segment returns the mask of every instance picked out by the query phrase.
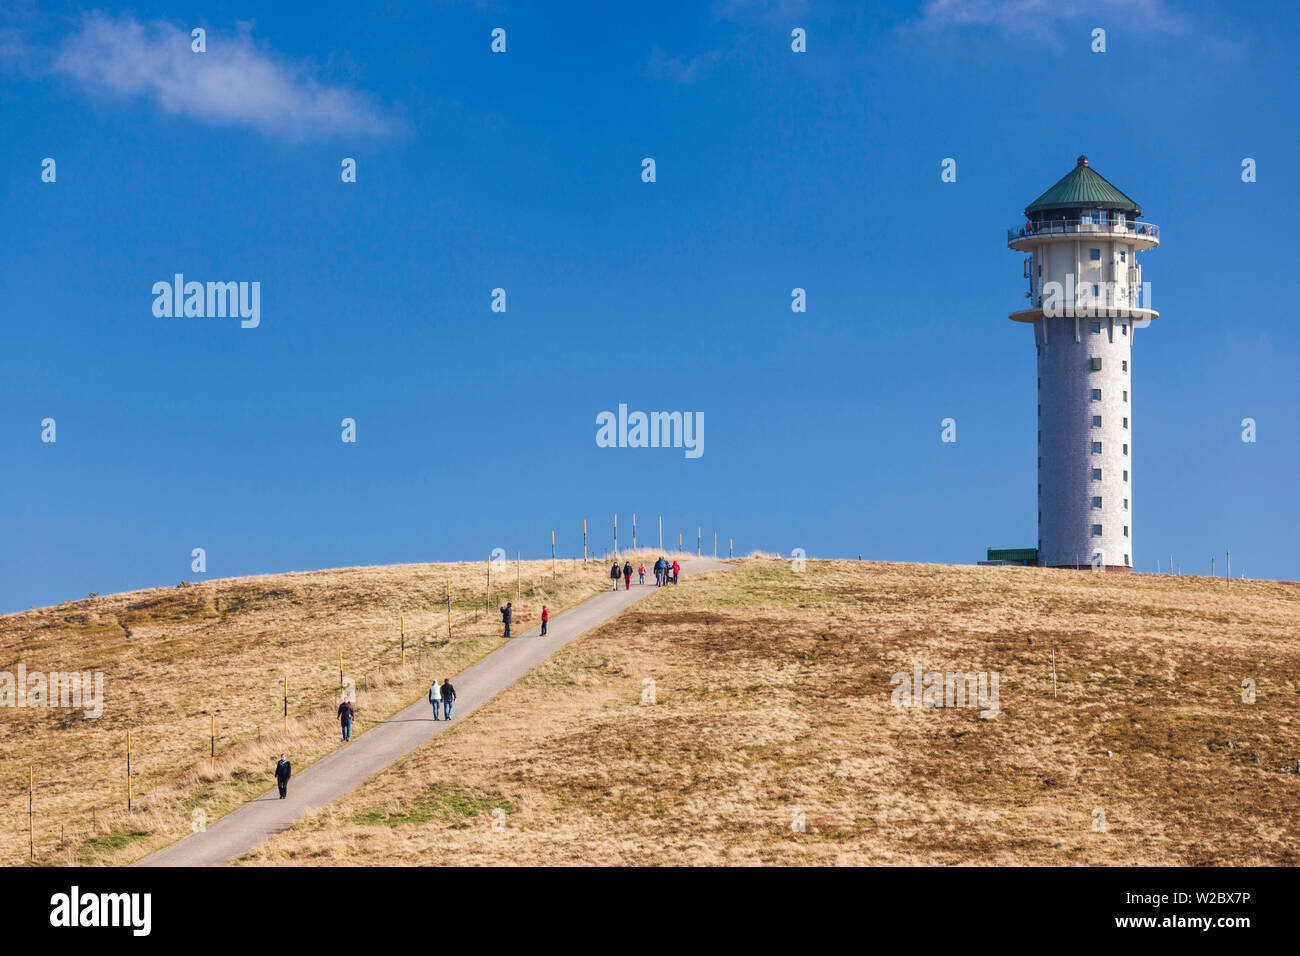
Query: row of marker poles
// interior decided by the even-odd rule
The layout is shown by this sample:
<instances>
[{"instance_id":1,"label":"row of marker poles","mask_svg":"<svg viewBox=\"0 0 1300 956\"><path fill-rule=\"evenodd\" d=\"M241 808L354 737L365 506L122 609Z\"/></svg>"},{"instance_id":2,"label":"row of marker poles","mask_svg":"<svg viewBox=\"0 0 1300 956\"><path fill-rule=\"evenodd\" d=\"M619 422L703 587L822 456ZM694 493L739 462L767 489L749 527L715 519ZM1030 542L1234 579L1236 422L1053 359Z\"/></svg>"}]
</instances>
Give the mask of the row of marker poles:
<instances>
[{"instance_id":1,"label":"row of marker poles","mask_svg":"<svg viewBox=\"0 0 1300 956\"><path fill-rule=\"evenodd\" d=\"M127 730L127 772L128 812L133 811L133 790L131 765L132 747L131 731ZM32 818L32 789L33 771L29 769L29 853L34 855L34 840ZM282 715L284 732L288 730L288 675L283 678ZM210 769L215 771L215 714L210 714ZM446 602L448 634L450 640L452 628L450 582L446 586ZM402 665L406 666L404 614L399 619ZM553 584L557 574L554 530L552 533L552 566ZM342 693L345 678L342 659L342 649L339 653L339 688ZM517 598L520 593L520 553L517 551ZM584 518L584 563L587 559L587 524ZM702 527L697 527L697 555L701 554L701 543ZM617 515L614 519L615 549L617 555ZM734 554L734 539L729 539L729 558ZM662 551L662 515L659 519L660 549ZM633 520L633 546L635 550L635 514ZM717 535L715 531L714 540L714 551L716 557ZM682 536L679 532L679 552L682 548ZM490 564L489 560L488 579L490 589Z\"/></svg>"},{"instance_id":2,"label":"row of marker poles","mask_svg":"<svg viewBox=\"0 0 1300 956\"><path fill-rule=\"evenodd\" d=\"M127 730L127 771L128 812L133 811L133 789L131 763L132 751L132 735ZM29 768L29 853L34 859L33 798L33 771ZM282 715L284 732L288 730L288 675L283 678ZM210 769L215 772L215 714L210 714ZM402 665L406 666L404 614L399 619ZM450 582L446 586L446 603L449 640L452 633ZM552 565L553 583L556 579L555 534L552 530ZM344 674L341 648L339 656L340 693L344 688ZM520 580L520 555L517 551L517 597L519 596ZM697 556L701 553L702 526L697 531ZM587 558L587 536L586 521L584 518L584 563ZM615 551L617 555L617 515L614 517ZM734 554L734 540L729 538L729 558ZM662 516L659 520L660 550L662 550ZM633 541L635 550L635 514L633 520ZM682 536L679 532L679 552L682 548ZM717 535L715 531L714 548L716 557ZM488 579L490 588L490 564L489 560Z\"/></svg>"}]
</instances>

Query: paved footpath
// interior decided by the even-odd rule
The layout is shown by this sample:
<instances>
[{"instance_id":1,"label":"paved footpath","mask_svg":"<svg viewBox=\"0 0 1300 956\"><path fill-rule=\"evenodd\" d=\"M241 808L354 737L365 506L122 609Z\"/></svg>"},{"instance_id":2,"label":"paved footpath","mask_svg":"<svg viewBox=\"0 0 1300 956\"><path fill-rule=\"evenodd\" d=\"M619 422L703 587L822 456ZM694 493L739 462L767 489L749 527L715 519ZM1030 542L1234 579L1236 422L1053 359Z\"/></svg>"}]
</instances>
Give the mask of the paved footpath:
<instances>
[{"instance_id":1,"label":"paved footpath","mask_svg":"<svg viewBox=\"0 0 1300 956\"><path fill-rule=\"evenodd\" d=\"M287 799L280 800L274 788L212 824L203 832L195 833L137 862L137 866L217 866L232 862L307 815L326 806L363 784L367 779L448 729L450 722L433 720L428 698L423 698L291 777ZM451 722L459 723L488 701L548 659L556 651L657 591L648 573L648 585L603 592L550 620L546 638L540 637L540 626L523 632L453 679L458 695ZM731 567L711 559L691 559L682 565L682 576Z\"/></svg>"}]
</instances>

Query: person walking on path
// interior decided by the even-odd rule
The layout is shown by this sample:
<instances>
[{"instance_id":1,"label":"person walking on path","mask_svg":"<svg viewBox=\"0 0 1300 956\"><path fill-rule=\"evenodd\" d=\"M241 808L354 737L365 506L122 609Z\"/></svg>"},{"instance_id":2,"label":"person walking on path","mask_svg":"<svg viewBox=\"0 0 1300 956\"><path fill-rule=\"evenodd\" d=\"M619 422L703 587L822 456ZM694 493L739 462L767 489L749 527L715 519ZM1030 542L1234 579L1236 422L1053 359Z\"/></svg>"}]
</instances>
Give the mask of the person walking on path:
<instances>
[{"instance_id":1,"label":"person walking on path","mask_svg":"<svg viewBox=\"0 0 1300 956\"><path fill-rule=\"evenodd\" d=\"M355 707L345 696L339 706L337 714L341 725L343 741L346 742L350 740L351 726L355 716Z\"/></svg>"},{"instance_id":2,"label":"person walking on path","mask_svg":"<svg viewBox=\"0 0 1300 956\"><path fill-rule=\"evenodd\" d=\"M621 568L617 560L615 560L610 571L610 576L613 582L613 587L612 589L616 591L621 575Z\"/></svg>"},{"instance_id":3,"label":"person walking on path","mask_svg":"<svg viewBox=\"0 0 1300 956\"><path fill-rule=\"evenodd\" d=\"M639 584L644 585L645 581L646 568L643 561L639 567Z\"/></svg>"},{"instance_id":4,"label":"person walking on path","mask_svg":"<svg viewBox=\"0 0 1300 956\"><path fill-rule=\"evenodd\" d=\"M672 582L675 586L678 582L678 578L680 570L680 566L676 558L672 563L671 567L672 573Z\"/></svg>"},{"instance_id":5,"label":"person walking on path","mask_svg":"<svg viewBox=\"0 0 1300 956\"><path fill-rule=\"evenodd\" d=\"M435 676L432 682L429 689L428 699L432 706L433 714L433 720L438 721L441 701L440 686Z\"/></svg>"},{"instance_id":6,"label":"person walking on path","mask_svg":"<svg viewBox=\"0 0 1300 956\"><path fill-rule=\"evenodd\" d=\"M656 586L661 586L665 583L666 571L666 561L662 556L655 561L656 582Z\"/></svg>"},{"instance_id":7,"label":"person walking on path","mask_svg":"<svg viewBox=\"0 0 1300 956\"><path fill-rule=\"evenodd\" d=\"M541 636L546 636L549 617L549 612L547 606L543 605L541 616Z\"/></svg>"},{"instance_id":8,"label":"person walking on path","mask_svg":"<svg viewBox=\"0 0 1300 956\"><path fill-rule=\"evenodd\" d=\"M625 590L630 590L630 580L633 573L633 569L630 561L625 563L623 570L625 585Z\"/></svg>"},{"instance_id":9,"label":"person walking on path","mask_svg":"<svg viewBox=\"0 0 1300 956\"><path fill-rule=\"evenodd\" d=\"M456 693L454 688L449 679L444 679L440 689L442 699L444 708L444 719L450 722L452 710L452 705L456 698Z\"/></svg>"},{"instance_id":10,"label":"person walking on path","mask_svg":"<svg viewBox=\"0 0 1300 956\"><path fill-rule=\"evenodd\" d=\"M512 602L508 602L504 608L499 608L504 626L504 638L510 638L510 630L512 622L513 611L512 606Z\"/></svg>"},{"instance_id":11,"label":"person walking on path","mask_svg":"<svg viewBox=\"0 0 1300 956\"><path fill-rule=\"evenodd\" d=\"M285 799L287 795L287 787L291 772L291 764L284 753L282 753L276 767L275 774L280 799Z\"/></svg>"}]
</instances>

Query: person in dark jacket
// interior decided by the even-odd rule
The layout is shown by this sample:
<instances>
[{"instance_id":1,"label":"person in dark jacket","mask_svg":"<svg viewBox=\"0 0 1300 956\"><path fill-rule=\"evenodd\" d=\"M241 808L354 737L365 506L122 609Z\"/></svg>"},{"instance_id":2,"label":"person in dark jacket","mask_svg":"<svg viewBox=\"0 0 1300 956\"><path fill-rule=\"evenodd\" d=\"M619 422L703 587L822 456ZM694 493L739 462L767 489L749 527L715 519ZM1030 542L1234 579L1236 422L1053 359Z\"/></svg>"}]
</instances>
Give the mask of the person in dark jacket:
<instances>
[{"instance_id":1,"label":"person in dark jacket","mask_svg":"<svg viewBox=\"0 0 1300 956\"><path fill-rule=\"evenodd\" d=\"M283 752L276 767L275 774L279 792L279 799L285 799L287 795L287 787L291 772L291 764Z\"/></svg>"},{"instance_id":2,"label":"person in dark jacket","mask_svg":"<svg viewBox=\"0 0 1300 956\"><path fill-rule=\"evenodd\" d=\"M344 697L338 708L337 715L341 725L343 740L346 742L350 740L350 736L351 726L355 716L355 708L348 698Z\"/></svg>"},{"instance_id":3,"label":"person in dark jacket","mask_svg":"<svg viewBox=\"0 0 1300 956\"><path fill-rule=\"evenodd\" d=\"M500 610L504 627L504 638L510 638L510 631L513 614L512 603L508 602L506 606Z\"/></svg>"},{"instance_id":4,"label":"person in dark jacket","mask_svg":"<svg viewBox=\"0 0 1300 956\"><path fill-rule=\"evenodd\" d=\"M444 719L449 721L451 719L452 705L456 698L456 693L454 688L449 679L444 679L441 689L441 693L444 709Z\"/></svg>"},{"instance_id":5,"label":"person in dark jacket","mask_svg":"<svg viewBox=\"0 0 1300 956\"><path fill-rule=\"evenodd\" d=\"M610 576L613 581L613 590L617 590L618 583L622 573L621 567L617 561L614 561L610 572Z\"/></svg>"},{"instance_id":6,"label":"person in dark jacket","mask_svg":"<svg viewBox=\"0 0 1300 956\"><path fill-rule=\"evenodd\" d=\"M623 573L625 584L625 590L630 590L630 583L633 572L633 568L629 561L623 566Z\"/></svg>"}]
</instances>

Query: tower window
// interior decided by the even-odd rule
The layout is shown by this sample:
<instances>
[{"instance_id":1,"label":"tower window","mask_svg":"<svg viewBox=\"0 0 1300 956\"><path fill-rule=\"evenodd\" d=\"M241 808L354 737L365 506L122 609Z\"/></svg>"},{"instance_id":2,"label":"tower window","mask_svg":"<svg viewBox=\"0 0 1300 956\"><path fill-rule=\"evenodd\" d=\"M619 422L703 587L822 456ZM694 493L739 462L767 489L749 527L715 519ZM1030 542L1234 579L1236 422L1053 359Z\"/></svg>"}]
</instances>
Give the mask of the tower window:
<instances>
[{"instance_id":1,"label":"tower window","mask_svg":"<svg viewBox=\"0 0 1300 956\"><path fill-rule=\"evenodd\" d=\"M1091 401L1101 401L1102 397L1101 390L1099 389L1091 389Z\"/></svg>"},{"instance_id":2,"label":"tower window","mask_svg":"<svg viewBox=\"0 0 1300 956\"><path fill-rule=\"evenodd\" d=\"M1097 481L1102 480L1102 469L1098 468L1092 468L1092 480Z\"/></svg>"},{"instance_id":3,"label":"tower window","mask_svg":"<svg viewBox=\"0 0 1300 956\"><path fill-rule=\"evenodd\" d=\"M1102 427L1102 418L1098 415L1094 415L1092 418L1092 427Z\"/></svg>"},{"instance_id":4,"label":"tower window","mask_svg":"<svg viewBox=\"0 0 1300 956\"><path fill-rule=\"evenodd\" d=\"M1100 334L1101 330L1101 322L1091 322L1091 332L1094 334Z\"/></svg>"},{"instance_id":5,"label":"tower window","mask_svg":"<svg viewBox=\"0 0 1300 956\"><path fill-rule=\"evenodd\" d=\"M1124 402L1128 402L1128 392L1127 390L1123 390L1123 400Z\"/></svg>"},{"instance_id":6,"label":"tower window","mask_svg":"<svg viewBox=\"0 0 1300 956\"><path fill-rule=\"evenodd\" d=\"M1098 524L1093 524L1091 530L1092 536L1100 536L1103 534L1102 525Z\"/></svg>"},{"instance_id":7,"label":"tower window","mask_svg":"<svg viewBox=\"0 0 1300 956\"><path fill-rule=\"evenodd\" d=\"M1102 358L1098 356L1093 356L1090 361L1091 371L1100 371L1102 367Z\"/></svg>"},{"instance_id":8,"label":"tower window","mask_svg":"<svg viewBox=\"0 0 1300 956\"><path fill-rule=\"evenodd\" d=\"M1099 261L1101 257L1101 250L1098 248L1090 248L1089 253L1089 257L1091 261Z\"/></svg>"},{"instance_id":9,"label":"tower window","mask_svg":"<svg viewBox=\"0 0 1300 956\"><path fill-rule=\"evenodd\" d=\"M1100 509L1102 506L1102 498L1099 496L1094 496L1091 501L1093 509Z\"/></svg>"},{"instance_id":10,"label":"tower window","mask_svg":"<svg viewBox=\"0 0 1300 956\"><path fill-rule=\"evenodd\" d=\"M1129 505L1129 499L1125 498L1123 501L1123 509L1128 511Z\"/></svg>"},{"instance_id":11,"label":"tower window","mask_svg":"<svg viewBox=\"0 0 1300 956\"><path fill-rule=\"evenodd\" d=\"M1121 327L1122 335L1127 336L1127 324L1122 322Z\"/></svg>"},{"instance_id":12,"label":"tower window","mask_svg":"<svg viewBox=\"0 0 1300 956\"><path fill-rule=\"evenodd\" d=\"M1127 537L1128 535L1129 537L1129 527L1127 526L1123 526L1123 535Z\"/></svg>"},{"instance_id":13,"label":"tower window","mask_svg":"<svg viewBox=\"0 0 1300 956\"><path fill-rule=\"evenodd\" d=\"M1123 450L1122 454L1127 455L1128 453L1128 444L1126 443L1122 446Z\"/></svg>"},{"instance_id":14,"label":"tower window","mask_svg":"<svg viewBox=\"0 0 1300 956\"><path fill-rule=\"evenodd\" d=\"M1129 426L1129 421L1127 417L1123 417L1123 426L1126 430Z\"/></svg>"},{"instance_id":15,"label":"tower window","mask_svg":"<svg viewBox=\"0 0 1300 956\"><path fill-rule=\"evenodd\" d=\"M1129 473L1127 470L1123 470L1123 479L1126 483L1129 479Z\"/></svg>"},{"instance_id":16,"label":"tower window","mask_svg":"<svg viewBox=\"0 0 1300 956\"><path fill-rule=\"evenodd\" d=\"M1128 372L1128 360L1122 360L1122 371Z\"/></svg>"},{"instance_id":17,"label":"tower window","mask_svg":"<svg viewBox=\"0 0 1300 956\"><path fill-rule=\"evenodd\" d=\"M1126 262L1126 250L1121 250L1119 253L1119 262Z\"/></svg>"},{"instance_id":18,"label":"tower window","mask_svg":"<svg viewBox=\"0 0 1300 956\"><path fill-rule=\"evenodd\" d=\"M1124 558L1124 562L1125 566L1128 566L1130 562L1129 559L1129 555L1125 553Z\"/></svg>"},{"instance_id":19,"label":"tower window","mask_svg":"<svg viewBox=\"0 0 1300 956\"><path fill-rule=\"evenodd\" d=\"M1101 454L1102 450L1102 442L1091 442L1092 454Z\"/></svg>"}]
</instances>

